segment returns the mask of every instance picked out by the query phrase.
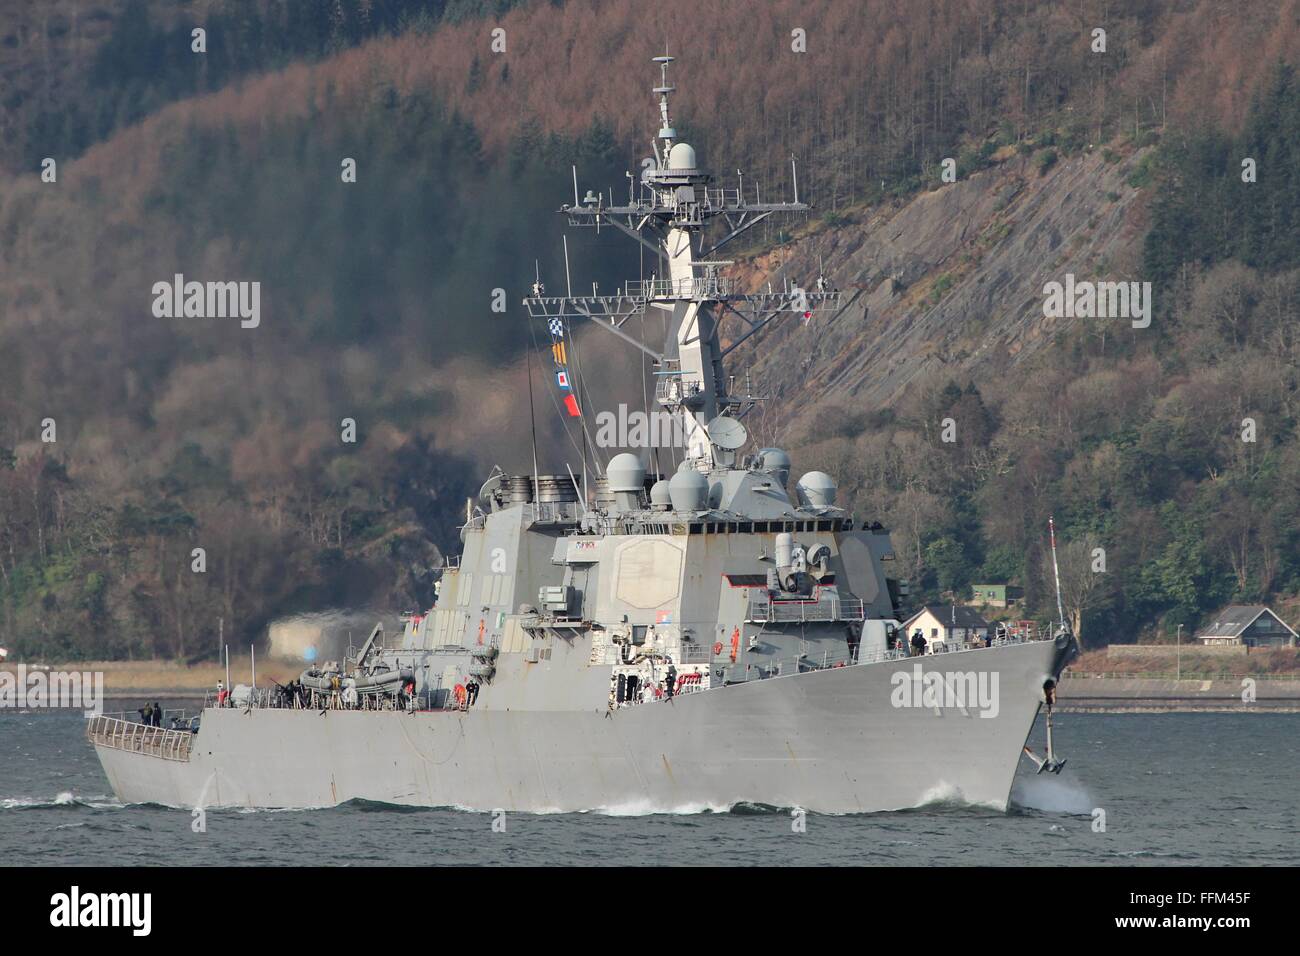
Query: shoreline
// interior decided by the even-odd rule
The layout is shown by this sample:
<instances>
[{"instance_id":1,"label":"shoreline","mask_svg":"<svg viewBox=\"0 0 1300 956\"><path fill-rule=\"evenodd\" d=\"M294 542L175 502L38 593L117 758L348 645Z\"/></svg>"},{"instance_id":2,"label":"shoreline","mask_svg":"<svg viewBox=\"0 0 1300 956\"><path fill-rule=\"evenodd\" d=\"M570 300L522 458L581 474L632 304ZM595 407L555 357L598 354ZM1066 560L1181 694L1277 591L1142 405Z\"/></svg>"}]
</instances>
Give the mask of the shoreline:
<instances>
[{"instance_id":1,"label":"shoreline","mask_svg":"<svg viewBox=\"0 0 1300 956\"><path fill-rule=\"evenodd\" d=\"M1103 675L1071 676L1067 674L1059 682L1057 711L1061 713L1155 713L1172 712L1195 713L1300 713L1300 680L1263 677L1191 678L1107 676ZM1246 700L1248 690L1253 699Z\"/></svg>"},{"instance_id":2,"label":"shoreline","mask_svg":"<svg viewBox=\"0 0 1300 956\"><path fill-rule=\"evenodd\" d=\"M7 662L0 664L0 675L9 674L16 680L17 669L24 665L29 679L33 673L55 671L70 674L102 674L103 686L102 696L105 701L164 698L202 701L207 694L215 693L218 681L226 682L227 668L214 662L190 666L172 661L90 661L55 663ZM268 658L257 662L257 686L266 688L274 681L284 684L300 675L305 663L277 658ZM232 686L251 682L251 672L248 660L231 663L228 680Z\"/></svg>"},{"instance_id":3,"label":"shoreline","mask_svg":"<svg viewBox=\"0 0 1300 956\"><path fill-rule=\"evenodd\" d=\"M1286 677L1253 676L1253 687L1242 677L1222 677L1215 679L1109 675L1087 672L1079 676L1063 675L1057 691L1057 713L1124 713L1209 712L1300 713L1300 680ZM213 663L192 667L166 662L88 662L51 668L104 674L103 701L114 710L131 710L155 699L200 706L207 695L214 691L218 680L225 680L225 669ZM300 674L304 662L269 659L258 664L258 687L269 687L272 681L286 683ZM242 673L232 669L230 676L232 684L248 683L250 675L245 667ZM18 664L0 665L0 673L15 673ZM1246 690L1253 691L1254 700L1248 702L1242 698ZM29 670L47 665L28 665Z\"/></svg>"}]
</instances>

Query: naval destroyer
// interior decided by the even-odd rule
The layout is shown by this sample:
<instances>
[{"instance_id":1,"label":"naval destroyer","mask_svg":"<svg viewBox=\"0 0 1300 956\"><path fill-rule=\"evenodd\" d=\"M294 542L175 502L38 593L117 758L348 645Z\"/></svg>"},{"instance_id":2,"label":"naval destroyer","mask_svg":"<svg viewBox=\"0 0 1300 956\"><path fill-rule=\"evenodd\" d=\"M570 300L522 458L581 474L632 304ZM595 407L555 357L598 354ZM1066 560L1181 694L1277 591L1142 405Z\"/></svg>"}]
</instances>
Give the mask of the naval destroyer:
<instances>
[{"instance_id":1,"label":"naval destroyer","mask_svg":"<svg viewBox=\"0 0 1300 956\"><path fill-rule=\"evenodd\" d=\"M647 247L660 267L652 278L627 282L615 295L548 295L539 279L523 302L569 414L581 416L579 386L569 367L574 328L594 324L650 356L656 405L681 430L676 465L626 452L600 463L556 474L524 473L493 472L466 509L461 556L447 560L430 610L405 616L400 636L387 637L380 626L339 661L314 664L288 687L226 689L189 723L157 727L102 714L86 730L116 794L123 802L195 807L324 807L355 800L476 810L657 812L730 807L742 802L834 813L891 810L949 799L1005 809L1023 752L1043 771L1061 768L1051 749L1051 706L1057 679L1077 648L1065 624L1044 639L1001 631L984 640L914 641L899 628L907 585L885 572L893 556L888 530L839 508L833 478L815 470L791 481L791 459L778 448L752 448L743 418L761 400L728 376L723 360L735 347L783 318L810 325L840 299L824 278L747 295L735 287L715 252L771 216L805 213L792 165L793 201L773 202L715 182L671 125L667 56L660 58L654 155L629 182L626 202L590 192L560 209L573 226L615 229ZM1048 707L1048 750L1039 758L1025 744L1042 707ZM667 330L660 352L628 328L650 315ZM730 317L741 329L723 348L720 327Z\"/></svg>"}]
</instances>

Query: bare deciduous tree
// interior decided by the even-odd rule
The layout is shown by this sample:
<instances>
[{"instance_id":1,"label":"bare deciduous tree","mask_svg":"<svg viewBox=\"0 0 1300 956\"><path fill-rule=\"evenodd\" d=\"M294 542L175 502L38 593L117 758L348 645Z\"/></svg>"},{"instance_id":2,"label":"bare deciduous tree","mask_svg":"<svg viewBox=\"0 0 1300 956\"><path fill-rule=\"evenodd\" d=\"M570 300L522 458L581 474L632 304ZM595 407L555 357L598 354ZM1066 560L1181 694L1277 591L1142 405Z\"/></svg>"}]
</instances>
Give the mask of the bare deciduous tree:
<instances>
[{"instance_id":1,"label":"bare deciduous tree","mask_svg":"<svg viewBox=\"0 0 1300 956\"><path fill-rule=\"evenodd\" d=\"M1106 572L1098 570L1098 550L1101 546L1097 537L1090 533L1067 542L1058 542L1058 558L1060 577L1061 601L1067 619L1074 634L1083 643L1083 614L1101 605L1110 592L1109 578ZM1045 579L1052 585L1054 576L1051 551L1044 552L1043 567Z\"/></svg>"}]
</instances>

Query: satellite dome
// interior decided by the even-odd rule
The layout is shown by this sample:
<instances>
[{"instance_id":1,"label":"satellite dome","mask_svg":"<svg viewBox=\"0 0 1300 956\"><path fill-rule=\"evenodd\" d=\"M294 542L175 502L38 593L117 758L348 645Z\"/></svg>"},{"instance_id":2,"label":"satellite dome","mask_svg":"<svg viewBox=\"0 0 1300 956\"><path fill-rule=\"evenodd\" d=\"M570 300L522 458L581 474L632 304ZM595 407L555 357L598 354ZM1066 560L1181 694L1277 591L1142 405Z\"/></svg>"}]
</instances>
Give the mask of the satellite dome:
<instances>
[{"instance_id":1,"label":"satellite dome","mask_svg":"<svg viewBox=\"0 0 1300 956\"><path fill-rule=\"evenodd\" d=\"M666 509L671 506L672 501L670 489L670 482L664 479L660 479L653 484L650 490L650 499L652 507Z\"/></svg>"},{"instance_id":2,"label":"satellite dome","mask_svg":"<svg viewBox=\"0 0 1300 956\"><path fill-rule=\"evenodd\" d=\"M791 466L791 460L789 456L784 450L777 448L762 448L758 453L759 462L761 471L771 474L783 489L788 481Z\"/></svg>"},{"instance_id":3,"label":"satellite dome","mask_svg":"<svg viewBox=\"0 0 1300 956\"><path fill-rule=\"evenodd\" d=\"M669 493L673 509L677 511L699 511L705 508L709 493L709 484L704 475L692 469L678 470L669 481Z\"/></svg>"},{"instance_id":4,"label":"satellite dome","mask_svg":"<svg viewBox=\"0 0 1300 956\"><path fill-rule=\"evenodd\" d=\"M678 170L692 170L696 168L696 154L694 148L686 143L677 143L669 151L667 165L669 169Z\"/></svg>"},{"instance_id":5,"label":"satellite dome","mask_svg":"<svg viewBox=\"0 0 1300 956\"><path fill-rule=\"evenodd\" d=\"M644 469L638 457L627 452L616 455L610 462L606 471L609 491L616 493L639 493L643 490L644 476Z\"/></svg>"},{"instance_id":6,"label":"satellite dome","mask_svg":"<svg viewBox=\"0 0 1300 956\"><path fill-rule=\"evenodd\" d=\"M796 493L801 506L816 509L833 507L837 490L837 486L833 478L824 472L812 471L803 475L796 484Z\"/></svg>"}]
</instances>

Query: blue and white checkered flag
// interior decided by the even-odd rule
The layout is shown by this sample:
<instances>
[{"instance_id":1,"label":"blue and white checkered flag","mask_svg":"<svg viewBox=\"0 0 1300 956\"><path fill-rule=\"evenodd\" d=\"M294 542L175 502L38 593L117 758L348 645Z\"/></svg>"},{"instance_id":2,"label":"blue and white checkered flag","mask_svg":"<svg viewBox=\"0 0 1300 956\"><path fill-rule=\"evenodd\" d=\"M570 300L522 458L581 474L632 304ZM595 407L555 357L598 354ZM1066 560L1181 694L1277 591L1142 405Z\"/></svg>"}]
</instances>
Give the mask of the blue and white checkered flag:
<instances>
[{"instance_id":1,"label":"blue and white checkered flag","mask_svg":"<svg viewBox=\"0 0 1300 956\"><path fill-rule=\"evenodd\" d=\"M549 324L550 331L553 336L558 338L563 336L563 321L559 318L552 318Z\"/></svg>"}]
</instances>

